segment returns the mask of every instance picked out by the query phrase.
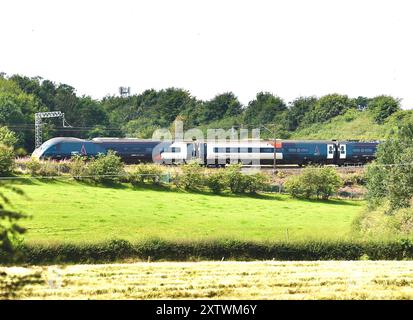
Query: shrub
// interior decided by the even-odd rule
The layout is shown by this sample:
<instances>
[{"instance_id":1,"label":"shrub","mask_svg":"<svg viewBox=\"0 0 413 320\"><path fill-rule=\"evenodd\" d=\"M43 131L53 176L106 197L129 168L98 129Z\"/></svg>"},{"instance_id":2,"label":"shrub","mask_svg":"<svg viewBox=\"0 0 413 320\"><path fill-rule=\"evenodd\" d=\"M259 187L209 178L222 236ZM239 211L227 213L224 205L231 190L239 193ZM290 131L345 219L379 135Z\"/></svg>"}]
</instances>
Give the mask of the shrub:
<instances>
[{"instance_id":1,"label":"shrub","mask_svg":"<svg viewBox=\"0 0 413 320\"><path fill-rule=\"evenodd\" d=\"M132 185L136 185L146 183L159 184L161 175L163 174L163 171L161 166L156 164L140 164L136 166L135 171L129 174L129 181Z\"/></svg>"},{"instance_id":2,"label":"shrub","mask_svg":"<svg viewBox=\"0 0 413 320\"><path fill-rule=\"evenodd\" d=\"M125 175L124 168L123 164L120 157L116 155L114 151L110 150L106 155L101 154L96 158L91 160L88 165L88 174L93 181L101 183L112 181L119 181L121 177Z\"/></svg>"},{"instance_id":3,"label":"shrub","mask_svg":"<svg viewBox=\"0 0 413 320\"><path fill-rule=\"evenodd\" d=\"M332 195L337 192L339 188L343 183L333 168L325 167L321 168L307 168L299 175L290 177L285 184L286 191L294 197L300 197L307 198L314 197L324 199L328 199Z\"/></svg>"},{"instance_id":4,"label":"shrub","mask_svg":"<svg viewBox=\"0 0 413 320\"><path fill-rule=\"evenodd\" d=\"M204 168L200 166L198 162L190 162L192 163L185 164L181 166L181 173L176 177L175 182L178 188L181 188L187 190L198 190L202 188L205 184L204 172Z\"/></svg>"},{"instance_id":5,"label":"shrub","mask_svg":"<svg viewBox=\"0 0 413 320\"><path fill-rule=\"evenodd\" d=\"M88 172L86 165L86 159L79 155L75 155L71 160L69 164L69 174L76 180L81 180L83 176L84 177L87 176Z\"/></svg>"},{"instance_id":6,"label":"shrub","mask_svg":"<svg viewBox=\"0 0 413 320\"><path fill-rule=\"evenodd\" d=\"M48 177L57 176L61 174L61 168L60 170L61 165L59 162L53 161L40 161L36 159L32 158L26 162L26 168L31 176L35 176Z\"/></svg>"},{"instance_id":7,"label":"shrub","mask_svg":"<svg viewBox=\"0 0 413 320\"><path fill-rule=\"evenodd\" d=\"M343 185L346 186L361 185L365 185L366 181L364 174L360 173L351 173L353 174L348 174L343 177Z\"/></svg>"},{"instance_id":8,"label":"shrub","mask_svg":"<svg viewBox=\"0 0 413 320\"><path fill-rule=\"evenodd\" d=\"M246 175L242 174L241 171L241 165L235 164L237 165L231 165L226 168L225 173L226 179L229 187L232 193L245 193L248 188L249 184L249 180Z\"/></svg>"},{"instance_id":9,"label":"shrub","mask_svg":"<svg viewBox=\"0 0 413 320\"><path fill-rule=\"evenodd\" d=\"M138 259L147 260L149 255L153 261L160 260L180 261L191 260L216 260L225 257L229 260L288 260L357 260L362 257L376 260L413 259L413 242L408 239L381 241L382 240L368 241L347 240L335 241L322 240L298 241L256 242L233 240L187 241L176 242L154 239L149 239L143 241L132 243L120 240L114 240L102 243L72 244L68 243L58 244L23 244L19 263L37 264L60 263L96 263L116 261L123 259ZM1 255L0 262L4 262Z\"/></svg>"},{"instance_id":10,"label":"shrub","mask_svg":"<svg viewBox=\"0 0 413 320\"><path fill-rule=\"evenodd\" d=\"M30 158L25 164L26 168L31 176L37 175L40 169L41 165L40 161L34 158Z\"/></svg>"},{"instance_id":11,"label":"shrub","mask_svg":"<svg viewBox=\"0 0 413 320\"><path fill-rule=\"evenodd\" d=\"M216 170L218 171L212 173L208 175L205 181L206 185L213 193L218 194L219 194L225 190L228 186L228 182L226 178L225 172L222 171L224 170Z\"/></svg>"},{"instance_id":12,"label":"shrub","mask_svg":"<svg viewBox=\"0 0 413 320\"><path fill-rule=\"evenodd\" d=\"M12 131L11 131L6 127L0 127L0 144L4 144L6 146L10 147L14 147L16 144L18 140L15 133Z\"/></svg>"},{"instance_id":13,"label":"shrub","mask_svg":"<svg viewBox=\"0 0 413 320\"><path fill-rule=\"evenodd\" d=\"M251 193L255 194L259 191L264 191L264 190L269 188L268 181L268 176L262 173L255 173L257 174L247 175L244 178L246 182L248 192Z\"/></svg>"},{"instance_id":14,"label":"shrub","mask_svg":"<svg viewBox=\"0 0 413 320\"><path fill-rule=\"evenodd\" d=\"M0 175L9 175L13 170L15 154L12 148L5 145L0 144Z\"/></svg>"}]
</instances>

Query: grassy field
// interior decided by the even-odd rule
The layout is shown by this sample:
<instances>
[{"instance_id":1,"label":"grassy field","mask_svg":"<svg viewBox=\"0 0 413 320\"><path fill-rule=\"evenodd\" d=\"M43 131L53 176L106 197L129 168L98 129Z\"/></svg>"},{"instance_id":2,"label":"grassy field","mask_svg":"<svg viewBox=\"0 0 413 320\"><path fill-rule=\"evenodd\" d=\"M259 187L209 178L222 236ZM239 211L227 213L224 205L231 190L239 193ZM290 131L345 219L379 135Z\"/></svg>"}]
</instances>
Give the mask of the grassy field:
<instances>
[{"instance_id":1,"label":"grassy field","mask_svg":"<svg viewBox=\"0 0 413 320\"><path fill-rule=\"evenodd\" d=\"M220 196L209 194L197 194L164 190L134 189L125 185L112 188L86 185L71 181L59 181L41 182L32 179L16 185L26 193L25 197L7 193L15 207L25 213L32 215L32 219L22 222L28 229L26 239L30 242L45 243L68 242L96 242L116 238L132 241L156 237L169 240L235 239L255 241L275 240L336 239L345 237L350 231L352 220L362 208L364 202L335 200L325 202L294 200L285 195L237 196L232 195Z\"/></svg>"},{"instance_id":2,"label":"grassy field","mask_svg":"<svg viewBox=\"0 0 413 320\"><path fill-rule=\"evenodd\" d=\"M413 261L347 261L285 262L267 261L265 262L196 262L174 263L170 262L93 265L80 265L21 268L8 268L7 273L22 274L42 270L43 274L44 284L26 288L21 298L44 299L215 299L413 299Z\"/></svg>"}]
</instances>

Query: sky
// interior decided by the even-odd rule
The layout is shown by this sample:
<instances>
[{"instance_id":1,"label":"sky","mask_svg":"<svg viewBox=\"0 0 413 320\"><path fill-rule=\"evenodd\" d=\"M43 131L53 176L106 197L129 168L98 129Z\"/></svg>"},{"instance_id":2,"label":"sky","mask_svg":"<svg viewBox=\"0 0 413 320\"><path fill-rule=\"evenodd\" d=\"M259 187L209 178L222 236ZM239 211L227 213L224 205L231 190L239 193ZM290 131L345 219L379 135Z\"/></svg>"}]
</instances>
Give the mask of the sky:
<instances>
[{"instance_id":1,"label":"sky","mask_svg":"<svg viewBox=\"0 0 413 320\"><path fill-rule=\"evenodd\" d=\"M413 46L412 41L413 21L411 15L413 3L408 0L313 0L255 1L207 0L106 0L95 1L61 0L0 0L0 72L37 76L74 86L79 94L86 94L98 99L110 94L118 94L118 86L129 86L134 94L151 88L160 89L170 87L184 88L200 99L209 99L220 93L232 90L245 105L260 91L268 91L283 98L288 103L298 96L321 95L336 92L354 97L387 94L400 98L404 109L413 108Z\"/></svg>"}]
</instances>

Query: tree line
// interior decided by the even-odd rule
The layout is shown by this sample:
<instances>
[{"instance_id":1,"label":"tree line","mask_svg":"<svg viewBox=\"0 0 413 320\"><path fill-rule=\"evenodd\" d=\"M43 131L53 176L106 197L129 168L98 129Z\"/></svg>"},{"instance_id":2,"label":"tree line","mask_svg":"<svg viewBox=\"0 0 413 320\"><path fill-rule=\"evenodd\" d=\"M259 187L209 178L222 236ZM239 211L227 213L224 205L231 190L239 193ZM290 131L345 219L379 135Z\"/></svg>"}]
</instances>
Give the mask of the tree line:
<instances>
[{"instance_id":1,"label":"tree line","mask_svg":"<svg viewBox=\"0 0 413 320\"><path fill-rule=\"evenodd\" d=\"M178 119L184 122L185 129L197 127L201 129L216 128L229 129L233 126L242 126L249 129L271 124L272 133L262 131L262 138L271 137L275 134L279 138L287 138L296 130L317 123L322 123L347 112L371 112L376 123L383 123L387 117L400 109L400 99L384 95L371 98L361 96L354 98L335 93L319 97L299 97L288 103L278 96L268 92L260 92L247 105L243 105L234 93L230 92L221 93L209 100L201 100L191 95L189 91L178 88L169 88L160 90L148 89L139 94L123 97L113 95L97 100L85 95L78 96L74 87L40 78L15 75L7 76L0 73L0 126L6 126L17 133L19 153L31 152L34 148L34 116L35 112L60 111L65 112L65 118L72 128L63 128L62 123L55 119L48 120L43 129L43 140L57 136L71 136L88 139L101 136L150 138L155 128L172 127L174 121Z\"/></svg>"}]
</instances>

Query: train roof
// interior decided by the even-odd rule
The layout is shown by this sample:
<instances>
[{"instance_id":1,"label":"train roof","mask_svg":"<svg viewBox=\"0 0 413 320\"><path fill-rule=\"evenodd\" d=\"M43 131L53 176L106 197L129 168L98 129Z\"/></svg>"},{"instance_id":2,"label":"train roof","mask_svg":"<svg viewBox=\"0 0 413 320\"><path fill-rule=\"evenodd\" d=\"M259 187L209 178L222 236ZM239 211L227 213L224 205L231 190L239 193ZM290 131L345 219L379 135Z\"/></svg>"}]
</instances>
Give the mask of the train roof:
<instances>
[{"instance_id":1,"label":"train roof","mask_svg":"<svg viewBox=\"0 0 413 320\"><path fill-rule=\"evenodd\" d=\"M114 143L128 143L147 142L151 142L158 143L162 141L157 140L147 139L129 138L114 138L108 137L110 138L93 138L92 141L95 142Z\"/></svg>"}]
</instances>

